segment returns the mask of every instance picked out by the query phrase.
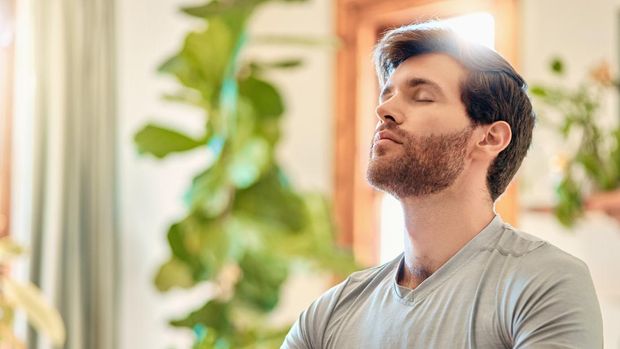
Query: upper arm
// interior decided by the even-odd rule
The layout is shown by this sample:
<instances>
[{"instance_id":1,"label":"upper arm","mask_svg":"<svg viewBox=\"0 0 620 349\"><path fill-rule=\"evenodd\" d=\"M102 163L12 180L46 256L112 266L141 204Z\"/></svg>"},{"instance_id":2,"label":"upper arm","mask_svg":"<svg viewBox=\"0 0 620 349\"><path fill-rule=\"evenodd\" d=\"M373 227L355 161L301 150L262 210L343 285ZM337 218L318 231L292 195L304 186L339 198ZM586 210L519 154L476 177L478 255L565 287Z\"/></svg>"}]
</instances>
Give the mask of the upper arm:
<instances>
[{"instance_id":1,"label":"upper arm","mask_svg":"<svg viewBox=\"0 0 620 349\"><path fill-rule=\"evenodd\" d=\"M345 282L335 286L326 292L316 300L305 310L302 313L297 320L292 326L283 343L280 349L305 349L322 348L322 340L331 314L337 303L341 293L346 283L346 279Z\"/></svg>"},{"instance_id":2,"label":"upper arm","mask_svg":"<svg viewBox=\"0 0 620 349\"><path fill-rule=\"evenodd\" d=\"M301 315L293 325L289 331L283 343L282 344L281 349L307 349L314 348L310 341L311 336L308 335L308 331L313 330L307 326L307 322L304 318L306 317L306 310Z\"/></svg>"},{"instance_id":3,"label":"upper arm","mask_svg":"<svg viewBox=\"0 0 620 349\"><path fill-rule=\"evenodd\" d=\"M589 272L585 264L571 256L567 258L545 262L545 258L539 259L535 268L530 269L530 276L524 277L521 292L516 298L512 322L513 349L560 348L588 348L597 349L603 347L602 321L599 305Z\"/></svg>"}]
</instances>

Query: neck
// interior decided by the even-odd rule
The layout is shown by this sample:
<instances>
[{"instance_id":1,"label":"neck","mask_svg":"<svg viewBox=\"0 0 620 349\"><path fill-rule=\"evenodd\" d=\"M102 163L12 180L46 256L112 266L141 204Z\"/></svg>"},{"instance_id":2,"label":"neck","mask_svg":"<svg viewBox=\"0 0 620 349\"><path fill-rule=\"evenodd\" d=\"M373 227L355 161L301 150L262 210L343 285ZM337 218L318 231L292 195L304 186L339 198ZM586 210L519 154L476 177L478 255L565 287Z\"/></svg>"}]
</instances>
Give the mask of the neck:
<instances>
[{"instance_id":1,"label":"neck","mask_svg":"<svg viewBox=\"0 0 620 349\"><path fill-rule=\"evenodd\" d=\"M401 202L404 212L406 233L404 238L405 246L404 251L405 267L399 281L402 285L413 288L437 270L482 230L485 226L489 224L495 215L493 205L485 190L476 189L460 190L450 188L439 193L419 198L402 198Z\"/></svg>"}]
</instances>

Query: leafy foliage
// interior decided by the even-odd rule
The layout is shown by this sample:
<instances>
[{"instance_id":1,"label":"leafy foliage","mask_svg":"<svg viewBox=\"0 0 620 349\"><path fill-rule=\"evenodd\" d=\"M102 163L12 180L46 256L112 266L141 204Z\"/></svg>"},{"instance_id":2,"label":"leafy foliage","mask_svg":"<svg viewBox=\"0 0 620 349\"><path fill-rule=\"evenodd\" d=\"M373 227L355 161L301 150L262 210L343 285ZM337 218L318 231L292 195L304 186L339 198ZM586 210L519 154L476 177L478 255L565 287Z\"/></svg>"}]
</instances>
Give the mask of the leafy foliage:
<instances>
[{"instance_id":1,"label":"leafy foliage","mask_svg":"<svg viewBox=\"0 0 620 349\"><path fill-rule=\"evenodd\" d=\"M559 221L564 225L570 227L584 214L584 195L586 190L605 191L611 190L620 186L620 128L615 128L610 130L602 126L597 118L605 91L618 88L618 84L610 78L609 68L605 63L591 71L589 78L584 80L576 88L568 88L564 82L556 85L535 85L530 88L530 94L550 110L558 114L562 117L558 123L548 118L544 120L549 123L560 133L565 140L578 139L578 146L563 162L563 175L556 188L557 202L554 212ZM555 58L549 66L551 72L561 79L565 76L566 68L562 60Z\"/></svg>"},{"instance_id":2,"label":"leafy foliage","mask_svg":"<svg viewBox=\"0 0 620 349\"><path fill-rule=\"evenodd\" d=\"M256 7L271 0L213 0L204 5L181 9L186 14L204 19L205 24L203 28L187 34L180 50L161 65L159 72L175 77L182 88L164 96L168 100L187 104L204 110L205 126L202 135L196 138L168 128L149 124L137 132L134 139L139 152L159 158L200 148L208 150L214 160L194 177L186 195L187 215L170 226L167 235L171 253L170 259L161 266L155 278L155 286L163 292L175 287L188 288L205 281L213 283L219 291L215 298L207 300L202 307L181 318L171 321L172 326L192 328L197 336L194 348L278 348L288 328L272 328L266 325L266 316L277 306L282 287L293 265L300 262L341 275L346 275L356 268L349 252L335 246L334 231L328 202L318 194L299 192L293 188L276 159L275 153L281 133L280 123L286 108L278 88L267 79L267 74L274 69L290 69L301 65L302 60L289 57L271 62L242 60L240 53L248 43L246 25ZM299 38L291 38L292 43L299 44Z\"/></svg>"},{"instance_id":3,"label":"leafy foliage","mask_svg":"<svg viewBox=\"0 0 620 349\"><path fill-rule=\"evenodd\" d=\"M46 335L54 347L60 347L65 343L66 335L63 321L57 310L49 305L40 290L34 285L28 282L23 283L15 280L9 274L9 263L24 252L22 248L7 237L1 237L0 243L0 347L23 349L27 346L14 334L14 313L19 310L24 311L29 324L39 332Z\"/></svg>"}]
</instances>

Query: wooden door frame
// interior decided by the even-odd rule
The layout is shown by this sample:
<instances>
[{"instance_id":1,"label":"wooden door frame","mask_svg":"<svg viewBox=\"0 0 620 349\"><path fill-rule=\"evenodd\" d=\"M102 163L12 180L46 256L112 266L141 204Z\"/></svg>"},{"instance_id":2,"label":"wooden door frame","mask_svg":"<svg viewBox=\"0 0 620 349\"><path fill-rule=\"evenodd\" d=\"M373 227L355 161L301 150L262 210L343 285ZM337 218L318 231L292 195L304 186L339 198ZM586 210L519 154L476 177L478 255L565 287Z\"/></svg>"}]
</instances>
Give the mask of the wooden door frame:
<instances>
[{"instance_id":1,"label":"wooden door frame","mask_svg":"<svg viewBox=\"0 0 620 349\"><path fill-rule=\"evenodd\" d=\"M376 42L376 35L380 28L388 28L432 18L442 18L483 11L492 14L495 19L496 49L518 70L518 55L519 39L518 0L336 0L336 30L341 42L336 64L335 84L336 98L335 104L334 139L335 152L334 161L334 208L339 235L339 241L342 245L351 247L356 258L361 265L373 265L379 261L379 194L369 186L365 179L365 173L371 137L376 123L374 112L377 98L378 86L371 58L371 51ZM516 225L518 209L516 186L512 183L497 205L497 210L506 221Z\"/></svg>"}]
</instances>

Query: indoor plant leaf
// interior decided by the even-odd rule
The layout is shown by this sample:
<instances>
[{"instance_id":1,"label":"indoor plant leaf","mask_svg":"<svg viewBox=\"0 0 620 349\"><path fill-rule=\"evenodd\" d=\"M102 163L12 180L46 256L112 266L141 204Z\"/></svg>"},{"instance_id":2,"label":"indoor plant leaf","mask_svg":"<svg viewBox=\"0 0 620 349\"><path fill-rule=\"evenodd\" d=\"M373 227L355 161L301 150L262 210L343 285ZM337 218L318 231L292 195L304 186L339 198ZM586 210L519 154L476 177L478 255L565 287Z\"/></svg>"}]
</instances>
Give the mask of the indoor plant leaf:
<instances>
[{"instance_id":1,"label":"indoor plant leaf","mask_svg":"<svg viewBox=\"0 0 620 349\"><path fill-rule=\"evenodd\" d=\"M581 192L580 192L579 187L570 177L566 177L557 185L556 192L558 200L554 210L554 212L560 223L568 227L574 225L575 221L581 216L583 212Z\"/></svg>"},{"instance_id":2,"label":"indoor plant leaf","mask_svg":"<svg viewBox=\"0 0 620 349\"><path fill-rule=\"evenodd\" d=\"M233 205L233 209L236 214L248 216L256 220L267 221L275 225L279 225L293 232L298 232L303 228L307 221L306 213L302 198L297 194L282 180L282 176L278 168L271 168L257 183L250 187L237 192L236 199Z\"/></svg>"},{"instance_id":3,"label":"indoor plant leaf","mask_svg":"<svg viewBox=\"0 0 620 349\"><path fill-rule=\"evenodd\" d=\"M239 81L239 91L240 95L248 98L258 116L268 118L281 116L284 111L284 105L281 97L278 91L272 84L253 76L250 76L245 79Z\"/></svg>"},{"instance_id":4,"label":"indoor plant leaf","mask_svg":"<svg viewBox=\"0 0 620 349\"><path fill-rule=\"evenodd\" d=\"M161 266L156 275L154 282L159 291L165 292L174 287L187 288L192 287L195 283L192 276L192 271L190 266L176 258L173 257Z\"/></svg>"},{"instance_id":5,"label":"indoor plant leaf","mask_svg":"<svg viewBox=\"0 0 620 349\"><path fill-rule=\"evenodd\" d=\"M163 127L151 124L148 124L138 132L135 134L134 141L140 153L150 154L158 158L163 158L171 153L178 152L182 152L190 150L205 144L205 141L194 139L178 131Z\"/></svg>"},{"instance_id":6,"label":"indoor plant leaf","mask_svg":"<svg viewBox=\"0 0 620 349\"><path fill-rule=\"evenodd\" d=\"M66 335L62 319L57 310L47 304L43 295L32 283L19 283L9 278L2 278L3 291L8 301L16 307L24 310L30 323L39 331L47 335L55 346L60 346L64 344Z\"/></svg>"},{"instance_id":7,"label":"indoor plant leaf","mask_svg":"<svg viewBox=\"0 0 620 349\"><path fill-rule=\"evenodd\" d=\"M240 261L239 266L242 271L242 278L236 283L235 296L238 300L257 308L261 311L266 312L271 310L277 305L280 293L281 286L286 279L288 274L287 263L274 255L274 254L263 251L248 251Z\"/></svg>"},{"instance_id":8,"label":"indoor plant leaf","mask_svg":"<svg viewBox=\"0 0 620 349\"><path fill-rule=\"evenodd\" d=\"M209 24L205 30L189 33L186 37L182 50L162 64L159 68L160 72L172 74L185 86L200 91L207 105L217 103L216 92L220 90L226 74L229 69L230 60L234 58L237 44L240 39L243 24L242 20L234 21L221 18L214 18L209 20Z\"/></svg>"},{"instance_id":9,"label":"indoor plant leaf","mask_svg":"<svg viewBox=\"0 0 620 349\"><path fill-rule=\"evenodd\" d=\"M170 322L173 326L182 327L187 327L192 328L197 325L201 325L206 327L215 329L220 335L225 335L229 333L234 329L231 321L230 320L230 307L228 303L215 300L209 300L199 309L190 313L189 315L181 319L173 320Z\"/></svg>"}]
</instances>

